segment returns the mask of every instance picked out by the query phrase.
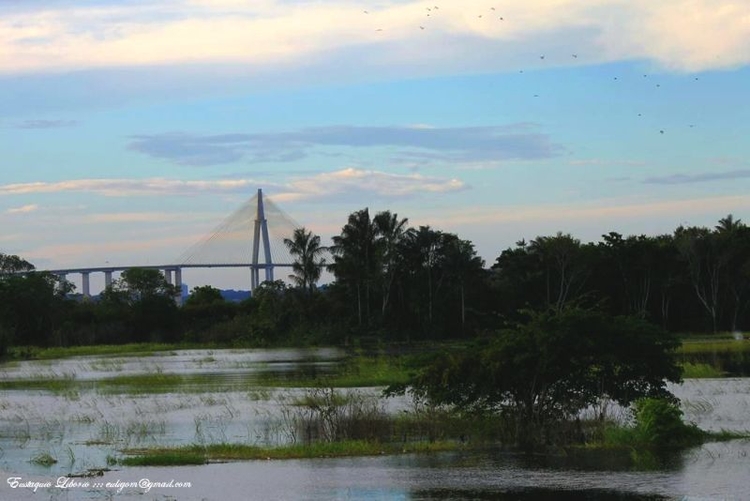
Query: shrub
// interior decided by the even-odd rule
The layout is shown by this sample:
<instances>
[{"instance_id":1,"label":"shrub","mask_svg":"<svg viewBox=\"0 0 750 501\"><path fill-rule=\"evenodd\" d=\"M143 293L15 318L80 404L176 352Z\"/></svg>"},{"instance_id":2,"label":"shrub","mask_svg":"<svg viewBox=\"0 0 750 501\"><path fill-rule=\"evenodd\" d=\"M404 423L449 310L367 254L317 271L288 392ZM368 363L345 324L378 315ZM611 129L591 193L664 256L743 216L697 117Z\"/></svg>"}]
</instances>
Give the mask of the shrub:
<instances>
[{"instance_id":1,"label":"shrub","mask_svg":"<svg viewBox=\"0 0 750 501\"><path fill-rule=\"evenodd\" d=\"M637 439L643 444L658 447L676 447L692 445L700 442L704 433L693 424L685 424L682 419L683 413L676 403L666 399L652 398L643 398L635 402L635 417L636 423L635 430Z\"/></svg>"}]
</instances>

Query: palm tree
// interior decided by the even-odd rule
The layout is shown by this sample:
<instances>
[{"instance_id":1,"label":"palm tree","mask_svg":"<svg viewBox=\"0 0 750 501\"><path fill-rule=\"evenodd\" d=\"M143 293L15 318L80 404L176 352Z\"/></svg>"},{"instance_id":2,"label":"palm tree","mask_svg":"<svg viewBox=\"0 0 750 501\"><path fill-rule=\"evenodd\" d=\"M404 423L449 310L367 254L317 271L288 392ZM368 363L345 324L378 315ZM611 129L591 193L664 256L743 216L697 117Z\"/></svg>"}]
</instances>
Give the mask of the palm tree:
<instances>
[{"instance_id":1,"label":"palm tree","mask_svg":"<svg viewBox=\"0 0 750 501\"><path fill-rule=\"evenodd\" d=\"M399 220L397 214L389 211L384 211L379 213L374 217L373 222L376 232L376 244L382 269L382 284L383 292L382 297L381 314L384 315L389 301L390 293L398 265L399 257L399 246L409 235L414 230L407 227L408 219L406 218Z\"/></svg>"},{"instance_id":2,"label":"palm tree","mask_svg":"<svg viewBox=\"0 0 750 501\"><path fill-rule=\"evenodd\" d=\"M375 271L375 227L370 217L368 207L350 214L347 224L343 227L340 235L332 238L334 244L331 249L334 255L334 263L329 267L339 281L352 285L356 291L358 321L361 326L363 322L363 302L362 293L364 288L365 296L364 300L367 318L369 319L370 297L370 287Z\"/></svg>"},{"instance_id":3,"label":"palm tree","mask_svg":"<svg viewBox=\"0 0 750 501\"><path fill-rule=\"evenodd\" d=\"M719 220L718 224L715 227L715 231L720 234L727 234L731 235L741 229L745 226L740 219L735 219L733 215L730 214L725 217Z\"/></svg>"},{"instance_id":4,"label":"palm tree","mask_svg":"<svg viewBox=\"0 0 750 501\"><path fill-rule=\"evenodd\" d=\"M320 244L320 237L302 227L294 230L293 234L291 239L285 238L284 243L287 247L291 255L296 257L292 267L294 274L289 276L299 287L312 294L316 283L319 279L321 274L322 268L325 264L325 259L321 257L328 249Z\"/></svg>"},{"instance_id":5,"label":"palm tree","mask_svg":"<svg viewBox=\"0 0 750 501\"><path fill-rule=\"evenodd\" d=\"M449 240L446 250L446 267L448 272L457 284L459 291L462 334L464 330L466 319L465 293L467 284L469 284L472 278L480 276L484 268L484 262L482 258L477 255L473 245L469 240L462 240L456 237Z\"/></svg>"}]
</instances>

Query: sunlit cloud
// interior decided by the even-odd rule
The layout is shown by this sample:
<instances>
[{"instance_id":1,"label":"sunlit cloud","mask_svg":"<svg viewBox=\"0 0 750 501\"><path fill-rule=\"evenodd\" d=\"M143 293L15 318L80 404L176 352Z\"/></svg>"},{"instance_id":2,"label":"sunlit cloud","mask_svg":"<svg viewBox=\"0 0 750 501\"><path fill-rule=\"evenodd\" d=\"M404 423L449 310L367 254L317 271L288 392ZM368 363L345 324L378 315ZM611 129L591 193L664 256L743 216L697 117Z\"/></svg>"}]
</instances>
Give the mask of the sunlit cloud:
<instances>
[{"instance_id":1,"label":"sunlit cloud","mask_svg":"<svg viewBox=\"0 0 750 501\"><path fill-rule=\"evenodd\" d=\"M382 148L399 148L395 162L469 162L548 158L560 154L562 147L553 143L547 135L537 132L533 124L511 124L503 126L459 127L392 126L388 127L360 126L341 126L315 127L294 131L271 133L237 133L213 135L174 133L135 136L129 146L131 150L185 165L212 165L229 163L244 159L250 162L291 162L305 158L315 151L315 147Z\"/></svg>"},{"instance_id":2,"label":"sunlit cloud","mask_svg":"<svg viewBox=\"0 0 750 501\"><path fill-rule=\"evenodd\" d=\"M88 192L110 197L176 195L180 196L204 194L246 194L262 186L276 193L275 199L292 200L329 197L358 197L370 194L387 197L405 197L423 193L446 193L467 189L465 183L459 180L411 174L406 175L370 170L347 168L342 170L295 177L282 184L252 179L229 179L184 181L161 178L137 179L87 179L66 181L11 184L0 186L0 196L11 195L47 194L65 192ZM90 216L90 221L120 220L147 221L161 216L153 214L124 213Z\"/></svg>"},{"instance_id":3,"label":"sunlit cloud","mask_svg":"<svg viewBox=\"0 0 750 501\"><path fill-rule=\"evenodd\" d=\"M385 198L403 198L428 193L446 193L462 191L468 188L465 183L457 179L449 179L425 176L418 174L397 174L351 168L347 168L335 172L323 173L311 177L295 179L290 182L286 191L274 195L274 199L282 202L287 201L318 199L325 199L329 201L353 201L367 199L373 196Z\"/></svg>"},{"instance_id":4,"label":"sunlit cloud","mask_svg":"<svg viewBox=\"0 0 750 501\"><path fill-rule=\"evenodd\" d=\"M572 49L582 53L579 63L648 59L665 68L692 71L739 66L750 62L750 3L733 0L614 0L603 3L599 0L531 0L500 6L488 0L455 0L443 3L427 17L425 2L392 0L373 4L338 0L313 2L204 0L141 1L134 5L115 2L65 5L30 2L22 7L8 8L0 22L0 73L65 71L96 68L191 64L244 64L275 68L298 63L316 64L336 58L337 52L367 49L369 57L361 61L362 66L381 67L387 65L442 71L452 67L501 70L522 63L513 53L538 53L539 49L561 47L569 55ZM491 58L480 58L474 48L481 42L493 42L500 48ZM575 64L569 57L553 64Z\"/></svg>"},{"instance_id":5,"label":"sunlit cloud","mask_svg":"<svg viewBox=\"0 0 750 501\"><path fill-rule=\"evenodd\" d=\"M6 213L11 214L17 214L28 213L33 212L39 209L39 205L35 204L28 204L20 207L11 208L6 211Z\"/></svg>"}]
</instances>

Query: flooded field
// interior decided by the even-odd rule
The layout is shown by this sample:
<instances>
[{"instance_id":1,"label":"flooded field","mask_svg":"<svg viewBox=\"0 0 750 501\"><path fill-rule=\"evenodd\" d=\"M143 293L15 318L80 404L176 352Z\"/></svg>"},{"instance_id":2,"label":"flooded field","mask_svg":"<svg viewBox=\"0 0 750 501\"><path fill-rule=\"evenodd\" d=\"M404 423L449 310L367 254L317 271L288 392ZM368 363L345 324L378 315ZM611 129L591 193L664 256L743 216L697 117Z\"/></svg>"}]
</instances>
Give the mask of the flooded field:
<instances>
[{"instance_id":1,"label":"flooded field","mask_svg":"<svg viewBox=\"0 0 750 501\"><path fill-rule=\"evenodd\" d=\"M344 355L335 349L314 350L191 350L166 352L148 356L84 357L63 360L19 362L0 367L0 474L4 477L0 499L224 499L619 499L747 499L747 479L750 474L750 442L739 440L723 443L710 443L679 455L658 471L623 471L606 461L564 457L531 458L506 452L482 451L334 459L242 461L199 466L134 468L116 464L123 448L224 442L271 445L288 441L283 415L290 402L304 393L304 389L268 387L269 378L324 374L333 371ZM750 378L689 380L671 389L682 401L686 419L708 430L750 430ZM408 402L395 400L383 404L390 413L408 406ZM379 388L350 390L378 394ZM94 477L80 476L103 470Z\"/></svg>"}]
</instances>

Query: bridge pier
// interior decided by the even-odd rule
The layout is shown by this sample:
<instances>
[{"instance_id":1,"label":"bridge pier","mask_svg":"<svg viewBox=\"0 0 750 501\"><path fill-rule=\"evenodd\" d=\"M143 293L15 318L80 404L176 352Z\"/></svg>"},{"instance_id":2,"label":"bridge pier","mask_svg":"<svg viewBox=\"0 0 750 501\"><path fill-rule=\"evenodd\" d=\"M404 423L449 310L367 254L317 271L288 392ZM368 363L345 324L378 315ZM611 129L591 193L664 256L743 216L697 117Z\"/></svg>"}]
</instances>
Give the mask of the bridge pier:
<instances>
[{"instance_id":1,"label":"bridge pier","mask_svg":"<svg viewBox=\"0 0 750 501\"><path fill-rule=\"evenodd\" d=\"M175 298L177 304L180 306L182 305L182 283L181 268L177 267L178 268L174 268L174 284L177 289L177 294Z\"/></svg>"},{"instance_id":2,"label":"bridge pier","mask_svg":"<svg viewBox=\"0 0 750 501\"><path fill-rule=\"evenodd\" d=\"M168 268L164 270L165 278L168 284L173 284L172 269L170 268Z\"/></svg>"},{"instance_id":3,"label":"bridge pier","mask_svg":"<svg viewBox=\"0 0 750 501\"><path fill-rule=\"evenodd\" d=\"M113 272L111 270L107 271L104 271L105 281L105 288L109 288L112 284L112 276Z\"/></svg>"},{"instance_id":4,"label":"bridge pier","mask_svg":"<svg viewBox=\"0 0 750 501\"><path fill-rule=\"evenodd\" d=\"M90 289L90 272L81 272L82 284L82 293L84 298L91 298Z\"/></svg>"}]
</instances>

